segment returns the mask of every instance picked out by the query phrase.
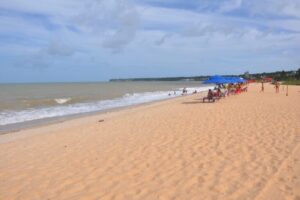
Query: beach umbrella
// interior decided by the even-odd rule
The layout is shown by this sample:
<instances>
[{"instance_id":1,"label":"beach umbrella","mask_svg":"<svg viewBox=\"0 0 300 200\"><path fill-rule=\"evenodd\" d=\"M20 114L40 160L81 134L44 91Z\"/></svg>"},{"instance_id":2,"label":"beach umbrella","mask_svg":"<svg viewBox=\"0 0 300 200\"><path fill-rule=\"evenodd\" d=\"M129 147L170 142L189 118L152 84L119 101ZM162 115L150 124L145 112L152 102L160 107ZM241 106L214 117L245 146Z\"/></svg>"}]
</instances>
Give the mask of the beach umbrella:
<instances>
[{"instance_id":1,"label":"beach umbrella","mask_svg":"<svg viewBox=\"0 0 300 200\"><path fill-rule=\"evenodd\" d=\"M230 84L231 82L233 84L238 83L238 81L236 77L227 77L227 78Z\"/></svg>"},{"instance_id":2,"label":"beach umbrella","mask_svg":"<svg viewBox=\"0 0 300 200\"><path fill-rule=\"evenodd\" d=\"M240 77L241 84L242 83L246 83L248 81L244 79L245 78Z\"/></svg>"},{"instance_id":3,"label":"beach umbrella","mask_svg":"<svg viewBox=\"0 0 300 200\"><path fill-rule=\"evenodd\" d=\"M228 83L244 83L247 81L241 77L226 77L228 81Z\"/></svg>"},{"instance_id":4,"label":"beach umbrella","mask_svg":"<svg viewBox=\"0 0 300 200\"><path fill-rule=\"evenodd\" d=\"M225 77L221 76L213 76L211 77L207 80L202 83L206 84L222 84L226 82L227 81Z\"/></svg>"},{"instance_id":5,"label":"beach umbrella","mask_svg":"<svg viewBox=\"0 0 300 200\"><path fill-rule=\"evenodd\" d=\"M213 76L211 77L207 80L202 83L207 84L227 84L231 83L233 84L240 83L244 83L247 81L241 77L229 77L217 76Z\"/></svg>"},{"instance_id":6,"label":"beach umbrella","mask_svg":"<svg viewBox=\"0 0 300 200\"><path fill-rule=\"evenodd\" d=\"M225 77L226 81L225 83L228 84L232 84L236 83L236 79L233 77Z\"/></svg>"},{"instance_id":7,"label":"beach umbrella","mask_svg":"<svg viewBox=\"0 0 300 200\"><path fill-rule=\"evenodd\" d=\"M240 77L236 77L237 82L240 83L245 83L246 81L244 78Z\"/></svg>"}]
</instances>

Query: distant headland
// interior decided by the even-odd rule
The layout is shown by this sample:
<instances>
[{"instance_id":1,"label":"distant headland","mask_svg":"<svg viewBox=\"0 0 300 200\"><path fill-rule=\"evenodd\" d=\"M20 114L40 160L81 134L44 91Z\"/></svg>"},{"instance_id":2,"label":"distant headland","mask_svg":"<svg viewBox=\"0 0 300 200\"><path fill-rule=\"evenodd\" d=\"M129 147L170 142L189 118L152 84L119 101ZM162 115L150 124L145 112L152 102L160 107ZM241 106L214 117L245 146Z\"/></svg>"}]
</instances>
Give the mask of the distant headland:
<instances>
[{"instance_id":1,"label":"distant headland","mask_svg":"<svg viewBox=\"0 0 300 200\"><path fill-rule=\"evenodd\" d=\"M135 78L121 79L123 78L117 79L111 79L108 81L112 82L129 81L203 81L209 78L209 76L195 76L191 77L165 77L147 78Z\"/></svg>"},{"instance_id":2,"label":"distant headland","mask_svg":"<svg viewBox=\"0 0 300 200\"><path fill-rule=\"evenodd\" d=\"M221 75L224 76L239 76L248 79L260 79L264 77L270 77L274 79L275 80L282 81L290 79L299 79L300 73L300 67L298 70L284 71L268 72L258 73L254 73L252 74L248 72L242 73L244 74L234 75ZM108 81L112 82L116 82L135 81L204 81L206 80L211 76L207 75L203 75L201 76L197 76L177 77L162 77L142 78L123 78L111 79Z\"/></svg>"}]
</instances>

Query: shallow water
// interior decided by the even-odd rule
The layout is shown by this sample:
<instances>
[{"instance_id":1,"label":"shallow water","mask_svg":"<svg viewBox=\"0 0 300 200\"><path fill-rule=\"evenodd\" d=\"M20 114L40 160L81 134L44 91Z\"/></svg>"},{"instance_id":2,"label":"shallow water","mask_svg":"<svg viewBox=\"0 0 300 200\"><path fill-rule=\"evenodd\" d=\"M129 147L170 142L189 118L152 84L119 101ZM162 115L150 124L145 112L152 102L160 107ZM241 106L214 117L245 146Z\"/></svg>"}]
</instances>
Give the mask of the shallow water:
<instances>
[{"instance_id":1,"label":"shallow water","mask_svg":"<svg viewBox=\"0 0 300 200\"><path fill-rule=\"evenodd\" d=\"M59 117L76 114L99 111L127 106L175 97L181 95L181 91L183 87L187 87L189 93L196 91L206 91L211 86L202 85L201 82L189 81L167 82L154 82L108 82L86 83L51 83L35 84L4 84L0 85L0 126L24 122L29 121L55 117ZM169 93L173 95L168 96Z\"/></svg>"}]
</instances>

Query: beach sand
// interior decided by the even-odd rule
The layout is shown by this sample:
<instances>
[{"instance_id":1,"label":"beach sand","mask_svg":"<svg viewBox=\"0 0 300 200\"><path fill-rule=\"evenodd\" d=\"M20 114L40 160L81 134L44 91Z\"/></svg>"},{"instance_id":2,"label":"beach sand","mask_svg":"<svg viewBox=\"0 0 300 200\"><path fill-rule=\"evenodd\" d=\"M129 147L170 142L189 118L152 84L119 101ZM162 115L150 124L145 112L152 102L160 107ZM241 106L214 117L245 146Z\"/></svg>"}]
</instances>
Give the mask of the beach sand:
<instances>
[{"instance_id":1,"label":"beach sand","mask_svg":"<svg viewBox=\"0 0 300 200\"><path fill-rule=\"evenodd\" d=\"M74 199L90 200L103 199L145 200L160 199L196 200L203 199L233 199L240 200L249 199L274 200L289 199L300 200L300 86L289 86L289 97L283 92L276 94L273 85L265 84L265 93L259 92L260 84L251 84L247 93L232 96L215 103L202 103L198 94L114 112L81 118L7 134L0 136L0 200L30 200L53 199L57 200Z\"/></svg>"}]
</instances>

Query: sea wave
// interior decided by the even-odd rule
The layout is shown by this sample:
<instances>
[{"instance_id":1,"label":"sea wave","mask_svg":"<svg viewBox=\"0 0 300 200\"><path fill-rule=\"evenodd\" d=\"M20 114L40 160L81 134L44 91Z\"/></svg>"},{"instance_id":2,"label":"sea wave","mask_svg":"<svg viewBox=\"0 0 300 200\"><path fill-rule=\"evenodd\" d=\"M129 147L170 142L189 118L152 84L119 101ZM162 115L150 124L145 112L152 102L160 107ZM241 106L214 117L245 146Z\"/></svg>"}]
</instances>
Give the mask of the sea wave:
<instances>
[{"instance_id":1,"label":"sea wave","mask_svg":"<svg viewBox=\"0 0 300 200\"><path fill-rule=\"evenodd\" d=\"M33 108L27 109L20 111L6 111L0 112L0 125L6 125L25 122L35 120L55 117L59 117L76 114L107 110L113 108L117 108L144 103L176 97L181 95L182 88L176 89L174 95L174 91L162 91L126 94L119 98L97 101L96 102L78 103L63 105L67 102L71 100L70 98L58 99L54 99L60 105L41 108ZM207 91L211 87L207 87L191 88L187 88L189 94L196 90L199 92L203 91Z\"/></svg>"},{"instance_id":2,"label":"sea wave","mask_svg":"<svg viewBox=\"0 0 300 200\"><path fill-rule=\"evenodd\" d=\"M63 104L68 102L72 99L70 98L56 98L58 99L54 99L56 103L61 104Z\"/></svg>"}]
</instances>

